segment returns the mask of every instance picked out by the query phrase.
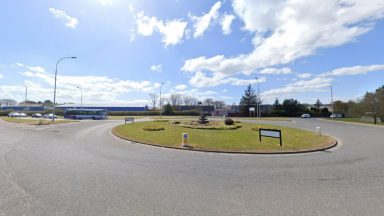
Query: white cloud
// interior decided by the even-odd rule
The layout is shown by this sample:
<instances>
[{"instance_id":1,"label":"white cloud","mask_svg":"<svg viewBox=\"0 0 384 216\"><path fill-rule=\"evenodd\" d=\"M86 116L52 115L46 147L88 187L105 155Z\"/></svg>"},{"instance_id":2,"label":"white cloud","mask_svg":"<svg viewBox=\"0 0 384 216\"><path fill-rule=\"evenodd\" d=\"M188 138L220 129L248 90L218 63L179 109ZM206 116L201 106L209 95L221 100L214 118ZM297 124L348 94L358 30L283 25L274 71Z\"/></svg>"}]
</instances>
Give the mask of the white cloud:
<instances>
[{"instance_id":1,"label":"white cloud","mask_svg":"<svg viewBox=\"0 0 384 216\"><path fill-rule=\"evenodd\" d=\"M219 15L219 9L220 9L222 5L220 1L218 1L211 7L210 11L202 16L199 17L195 16L190 16L192 20L194 23L194 29L195 31L193 35L195 39L196 38L201 37L209 27L212 21L218 19Z\"/></svg>"},{"instance_id":2,"label":"white cloud","mask_svg":"<svg viewBox=\"0 0 384 216\"><path fill-rule=\"evenodd\" d=\"M163 43L167 46L171 45L175 45L181 42L185 34L185 31L188 23L184 21L175 19L171 20L164 21L159 19L155 17L149 17L144 14L144 12L140 12L135 16L137 28L137 34L144 36L151 36L155 31L160 33L162 36Z\"/></svg>"},{"instance_id":3,"label":"white cloud","mask_svg":"<svg viewBox=\"0 0 384 216\"><path fill-rule=\"evenodd\" d=\"M297 77L301 79L306 79L311 77L313 75L310 73L300 73L302 74L297 74Z\"/></svg>"},{"instance_id":4,"label":"white cloud","mask_svg":"<svg viewBox=\"0 0 384 216\"><path fill-rule=\"evenodd\" d=\"M0 74L0 79L4 77L2 76L4 75Z\"/></svg>"},{"instance_id":5,"label":"white cloud","mask_svg":"<svg viewBox=\"0 0 384 216\"><path fill-rule=\"evenodd\" d=\"M222 55L210 57L203 56L186 60L181 70L195 73L202 71L210 71L216 73L229 74L233 75L239 73L249 74L256 69L289 63L300 58L312 55L320 48L335 47L355 40L356 38L369 31L373 28L375 21L384 17L384 2L381 0L356 0L346 1L322 0L323 1L313 0L302 1L294 0L289 0L285 1L281 0L262 0L258 1L250 0L233 0L233 8L237 15L244 23L244 30L254 34L254 38L252 42L254 47L253 51L247 54L242 54L231 58L227 58Z\"/></svg>"},{"instance_id":6,"label":"white cloud","mask_svg":"<svg viewBox=\"0 0 384 216\"><path fill-rule=\"evenodd\" d=\"M117 0L99 0L100 4L104 6L109 6L113 5L116 1Z\"/></svg>"},{"instance_id":7,"label":"white cloud","mask_svg":"<svg viewBox=\"0 0 384 216\"><path fill-rule=\"evenodd\" d=\"M150 68L150 70L156 73L161 73L162 71L162 65L160 64L156 65L152 65Z\"/></svg>"},{"instance_id":8,"label":"white cloud","mask_svg":"<svg viewBox=\"0 0 384 216\"><path fill-rule=\"evenodd\" d=\"M75 29L76 27L79 23L77 18L69 16L66 12L53 8L49 8L49 10L56 18L64 20L66 22L65 24L67 27Z\"/></svg>"},{"instance_id":9,"label":"white cloud","mask_svg":"<svg viewBox=\"0 0 384 216\"><path fill-rule=\"evenodd\" d=\"M262 94L263 98L268 99L269 99L282 96L286 96L297 93L302 93L314 91L321 91L325 88L330 86L333 79L331 78L319 77L317 77L310 80L303 80L288 84L284 87L282 88L278 88L265 91Z\"/></svg>"},{"instance_id":10,"label":"white cloud","mask_svg":"<svg viewBox=\"0 0 384 216\"><path fill-rule=\"evenodd\" d=\"M236 86L240 86L245 85L254 84L258 83L256 79L241 79L234 77L227 76L219 73L215 73L210 77L206 76L206 74L202 72L198 72L194 74L194 75L189 81L190 85L196 87L200 88L209 87L213 87L221 85L228 84ZM259 77L259 83L264 82L266 81L266 77Z\"/></svg>"},{"instance_id":11,"label":"white cloud","mask_svg":"<svg viewBox=\"0 0 384 216\"><path fill-rule=\"evenodd\" d=\"M266 68L262 70L258 73L263 74L271 74L275 75L284 74L289 74L293 73L291 69L289 68L279 68L281 69L275 68Z\"/></svg>"},{"instance_id":12,"label":"white cloud","mask_svg":"<svg viewBox=\"0 0 384 216\"><path fill-rule=\"evenodd\" d=\"M187 89L187 85L181 84L176 86L175 85L175 90L182 91Z\"/></svg>"},{"instance_id":13,"label":"white cloud","mask_svg":"<svg viewBox=\"0 0 384 216\"><path fill-rule=\"evenodd\" d=\"M361 66L345 67L336 69L329 72L324 73L319 75L319 77L341 76L346 76L355 75L366 74L370 72L379 71L384 71L384 65L371 65L367 66Z\"/></svg>"},{"instance_id":14,"label":"white cloud","mask_svg":"<svg viewBox=\"0 0 384 216\"><path fill-rule=\"evenodd\" d=\"M123 80L116 78L112 78L104 76L76 76L58 75L57 80L57 97L60 102L67 102L77 100L79 92L77 88L78 83L82 83L82 87L84 92L84 99L85 103L89 102L106 103L121 103L119 97L125 94L132 92L146 93L151 92L159 87L160 83L154 83L147 81L141 81ZM47 73L43 67L32 67L23 65L22 67L27 71L20 73L26 78L29 83L28 86L32 83L31 87L28 88L30 97L36 100L43 100L52 97L54 82L54 74ZM2 88L5 92L9 91L10 93L14 92L17 99L17 94L20 94L20 88L17 86L6 86Z\"/></svg>"},{"instance_id":15,"label":"white cloud","mask_svg":"<svg viewBox=\"0 0 384 216\"><path fill-rule=\"evenodd\" d=\"M226 35L230 34L232 30L231 29L232 22L235 20L235 16L233 15L225 14L223 17L221 22L222 28L223 33Z\"/></svg>"}]
</instances>

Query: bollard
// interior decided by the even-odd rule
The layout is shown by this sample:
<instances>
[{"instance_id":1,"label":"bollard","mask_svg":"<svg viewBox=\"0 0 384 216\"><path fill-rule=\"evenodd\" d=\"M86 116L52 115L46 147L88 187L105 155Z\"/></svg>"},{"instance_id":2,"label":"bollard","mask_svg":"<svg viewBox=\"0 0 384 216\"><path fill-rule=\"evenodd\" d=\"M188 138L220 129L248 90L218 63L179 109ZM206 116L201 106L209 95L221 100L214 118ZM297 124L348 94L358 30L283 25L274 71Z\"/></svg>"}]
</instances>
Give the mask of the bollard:
<instances>
[{"instance_id":1,"label":"bollard","mask_svg":"<svg viewBox=\"0 0 384 216\"><path fill-rule=\"evenodd\" d=\"M321 134L322 136L321 129L320 127L316 127L316 135L320 136Z\"/></svg>"},{"instance_id":2,"label":"bollard","mask_svg":"<svg viewBox=\"0 0 384 216\"><path fill-rule=\"evenodd\" d=\"M188 143L188 134L186 133L182 133L182 143L181 147L188 147L189 146Z\"/></svg>"}]
</instances>

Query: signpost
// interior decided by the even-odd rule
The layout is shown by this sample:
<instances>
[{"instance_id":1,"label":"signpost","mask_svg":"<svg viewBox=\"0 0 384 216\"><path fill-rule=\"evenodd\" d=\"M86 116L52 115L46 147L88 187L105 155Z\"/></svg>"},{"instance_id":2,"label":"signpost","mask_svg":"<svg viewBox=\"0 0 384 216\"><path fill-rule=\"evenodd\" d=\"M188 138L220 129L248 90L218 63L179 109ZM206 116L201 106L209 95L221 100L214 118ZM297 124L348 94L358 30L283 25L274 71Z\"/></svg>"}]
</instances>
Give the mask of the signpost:
<instances>
[{"instance_id":1,"label":"signpost","mask_svg":"<svg viewBox=\"0 0 384 216\"><path fill-rule=\"evenodd\" d=\"M269 129L267 129L259 128L259 140L261 143L261 138L262 136L266 137L279 138L280 142L280 146L282 146L282 139L281 130Z\"/></svg>"},{"instance_id":2,"label":"signpost","mask_svg":"<svg viewBox=\"0 0 384 216\"><path fill-rule=\"evenodd\" d=\"M251 117L253 116L251 116L252 112L253 112L255 116L255 107L249 107L250 118Z\"/></svg>"}]
</instances>

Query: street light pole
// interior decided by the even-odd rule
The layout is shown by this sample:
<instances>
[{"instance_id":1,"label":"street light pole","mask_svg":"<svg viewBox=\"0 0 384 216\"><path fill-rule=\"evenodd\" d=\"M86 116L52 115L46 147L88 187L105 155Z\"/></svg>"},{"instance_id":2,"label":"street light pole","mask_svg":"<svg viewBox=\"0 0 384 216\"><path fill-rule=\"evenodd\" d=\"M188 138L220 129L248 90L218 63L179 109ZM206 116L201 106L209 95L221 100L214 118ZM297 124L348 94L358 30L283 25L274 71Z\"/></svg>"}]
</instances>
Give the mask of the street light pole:
<instances>
[{"instance_id":1,"label":"street light pole","mask_svg":"<svg viewBox=\"0 0 384 216\"><path fill-rule=\"evenodd\" d=\"M258 92L257 101L257 118L260 118L260 92L259 85L259 81L258 77L255 77L255 80L256 78L258 89L257 87Z\"/></svg>"},{"instance_id":2,"label":"street light pole","mask_svg":"<svg viewBox=\"0 0 384 216\"><path fill-rule=\"evenodd\" d=\"M81 91L81 110L83 107L83 88L79 86L76 87L79 88Z\"/></svg>"},{"instance_id":3,"label":"street light pole","mask_svg":"<svg viewBox=\"0 0 384 216\"><path fill-rule=\"evenodd\" d=\"M334 86L330 85L331 93L331 97L332 111L332 116L334 113L334 108L333 95L333 87Z\"/></svg>"},{"instance_id":4,"label":"street light pole","mask_svg":"<svg viewBox=\"0 0 384 216\"><path fill-rule=\"evenodd\" d=\"M25 107L25 111L27 111L27 93L28 91L27 86L26 84L25 95L25 104L24 102Z\"/></svg>"},{"instance_id":5,"label":"street light pole","mask_svg":"<svg viewBox=\"0 0 384 216\"><path fill-rule=\"evenodd\" d=\"M162 86L164 83L165 82L161 82L160 85L160 119L162 115Z\"/></svg>"},{"instance_id":6,"label":"street light pole","mask_svg":"<svg viewBox=\"0 0 384 216\"><path fill-rule=\"evenodd\" d=\"M54 90L54 99L53 106L54 104L53 112L52 121L53 123L55 118L56 104L56 86L57 78L58 66L61 61L65 59L75 59L78 57L62 57L64 58L60 58L57 62L56 64L55 75Z\"/></svg>"}]
</instances>

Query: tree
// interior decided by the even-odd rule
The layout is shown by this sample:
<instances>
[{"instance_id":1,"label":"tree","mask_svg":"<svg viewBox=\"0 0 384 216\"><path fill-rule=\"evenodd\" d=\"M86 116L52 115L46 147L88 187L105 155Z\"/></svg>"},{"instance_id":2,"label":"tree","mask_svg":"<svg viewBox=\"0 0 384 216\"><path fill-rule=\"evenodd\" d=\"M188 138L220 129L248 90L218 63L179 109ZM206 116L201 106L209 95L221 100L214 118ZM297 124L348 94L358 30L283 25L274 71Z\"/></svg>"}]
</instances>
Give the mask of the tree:
<instances>
[{"instance_id":1,"label":"tree","mask_svg":"<svg viewBox=\"0 0 384 216\"><path fill-rule=\"evenodd\" d=\"M375 93L367 92L366 93L361 103L365 111L367 111L366 114L370 115L373 119L374 120L374 124L377 124L377 116L378 104L377 99Z\"/></svg>"},{"instance_id":2,"label":"tree","mask_svg":"<svg viewBox=\"0 0 384 216\"><path fill-rule=\"evenodd\" d=\"M198 99L194 97L190 96L183 96L182 98L185 105L190 106L196 106L198 102Z\"/></svg>"},{"instance_id":3,"label":"tree","mask_svg":"<svg viewBox=\"0 0 384 216\"><path fill-rule=\"evenodd\" d=\"M282 110L284 111L285 115L290 116L297 116L302 112L304 112L305 108L305 107L296 100L291 98L292 99L285 99L282 104Z\"/></svg>"},{"instance_id":4,"label":"tree","mask_svg":"<svg viewBox=\"0 0 384 216\"><path fill-rule=\"evenodd\" d=\"M278 99L279 98L276 98L274 104L273 105L273 109L272 107L273 111L274 112L280 112L281 110L281 105Z\"/></svg>"},{"instance_id":5,"label":"tree","mask_svg":"<svg viewBox=\"0 0 384 216\"><path fill-rule=\"evenodd\" d=\"M212 98L207 98L203 101L203 105L210 106L212 106L214 101L214 99Z\"/></svg>"},{"instance_id":6,"label":"tree","mask_svg":"<svg viewBox=\"0 0 384 216\"><path fill-rule=\"evenodd\" d=\"M14 100L12 99L1 99L0 102L1 105L4 106L14 106L18 103Z\"/></svg>"},{"instance_id":7,"label":"tree","mask_svg":"<svg viewBox=\"0 0 384 216\"><path fill-rule=\"evenodd\" d=\"M149 96L153 111L154 110L155 110L159 102L159 95L156 93L150 93Z\"/></svg>"},{"instance_id":8,"label":"tree","mask_svg":"<svg viewBox=\"0 0 384 216\"><path fill-rule=\"evenodd\" d=\"M254 89L253 89L251 85L249 85L245 90L240 101L240 105L241 111L242 113L247 115L248 117L249 115L249 108L252 107L256 107L257 105L257 96Z\"/></svg>"},{"instance_id":9,"label":"tree","mask_svg":"<svg viewBox=\"0 0 384 216\"><path fill-rule=\"evenodd\" d=\"M319 99L317 99L315 104L314 105L316 111L319 112L320 112L320 109L322 105L323 105Z\"/></svg>"},{"instance_id":10,"label":"tree","mask_svg":"<svg viewBox=\"0 0 384 216\"><path fill-rule=\"evenodd\" d=\"M175 114L173 108L171 104L167 103L164 107L164 110L162 114L165 115L173 115Z\"/></svg>"},{"instance_id":11,"label":"tree","mask_svg":"<svg viewBox=\"0 0 384 216\"><path fill-rule=\"evenodd\" d=\"M380 87L381 88L376 89L375 93L377 101L377 109L378 107L377 112L378 116L380 117L383 122L384 120L384 85Z\"/></svg>"},{"instance_id":12,"label":"tree","mask_svg":"<svg viewBox=\"0 0 384 216\"><path fill-rule=\"evenodd\" d=\"M174 107L172 108L176 108L182 104L182 95L180 94L174 94L170 95L169 99L169 103Z\"/></svg>"},{"instance_id":13,"label":"tree","mask_svg":"<svg viewBox=\"0 0 384 216\"><path fill-rule=\"evenodd\" d=\"M224 101L216 100L212 102L212 104L215 108L216 109L220 109L224 107L225 106L225 102Z\"/></svg>"},{"instance_id":14,"label":"tree","mask_svg":"<svg viewBox=\"0 0 384 216\"><path fill-rule=\"evenodd\" d=\"M339 101L334 101L333 105L334 109L333 113L340 113L344 115L347 115L348 111L349 108L348 103L338 100Z\"/></svg>"}]
</instances>

